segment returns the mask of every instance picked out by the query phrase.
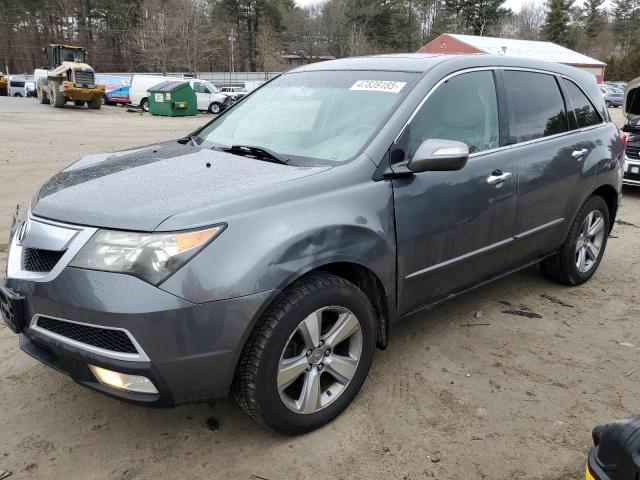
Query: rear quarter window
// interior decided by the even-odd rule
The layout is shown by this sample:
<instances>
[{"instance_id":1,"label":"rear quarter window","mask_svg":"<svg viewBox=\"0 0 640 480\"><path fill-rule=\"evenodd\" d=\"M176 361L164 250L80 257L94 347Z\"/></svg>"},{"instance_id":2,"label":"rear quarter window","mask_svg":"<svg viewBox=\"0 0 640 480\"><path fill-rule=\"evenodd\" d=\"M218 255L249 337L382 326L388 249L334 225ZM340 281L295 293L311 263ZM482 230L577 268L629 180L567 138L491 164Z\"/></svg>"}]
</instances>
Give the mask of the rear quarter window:
<instances>
[{"instance_id":1,"label":"rear quarter window","mask_svg":"<svg viewBox=\"0 0 640 480\"><path fill-rule=\"evenodd\" d=\"M602 119L591 102L575 83L569 80L565 79L563 80L569 101L567 107L573 111L578 128L583 128L602 123Z\"/></svg>"},{"instance_id":2,"label":"rear quarter window","mask_svg":"<svg viewBox=\"0 0 640 480\"><path fill-rule=\"evenodd\" d=\"M567 117L562 96L555 75L523 71L515 71L507 70L502 73L509 106L510 130L510 143L518 143L566 132L568 131Z\"/></svg>"}]
</instances>

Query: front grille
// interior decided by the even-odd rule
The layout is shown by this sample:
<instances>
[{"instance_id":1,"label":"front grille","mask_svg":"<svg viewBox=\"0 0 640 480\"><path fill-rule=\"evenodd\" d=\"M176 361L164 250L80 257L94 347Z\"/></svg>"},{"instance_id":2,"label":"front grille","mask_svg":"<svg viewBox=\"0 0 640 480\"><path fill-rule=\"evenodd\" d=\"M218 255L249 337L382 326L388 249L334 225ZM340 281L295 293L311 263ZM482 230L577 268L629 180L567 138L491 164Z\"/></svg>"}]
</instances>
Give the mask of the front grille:
<instances>
[{"instance_id":1,"label":"front grille","mask_svg":"<svg viewBox=\"0 0 640 480\"><path fill-rule=\"evenodd\" d=\"M23 255L23 268L25 271L47 273L51 271L65 253L64 251L54 251L38 249L25 248Z\"/></svg>"},{"instance_id":2,"label":"front grille","mask_svg":"<svg viewBox=\"0 0 640 480\"><path fill-rule=\"evenodd\" d=\"M626 149L626 153L629 158L640 159L640 147L630 146L628 145Z\"/></svg>"},{"instance_id":3,"label":"front grille","mask_svg":"<svg viewBox=\"0 0 640 480\"><path fill-rule=\"evenodd\" d=\"M134 354L139 353L129 337L124 331L101 328L64 321L48 317L41 316L37 318L37 326L45 330L88 345L115 352Z\"/></svg>"},{"instance_id":4,"label":"front grille","mask_svg":"<svg viewBox=\"0 0 640 480\"><path fill-rule=\"evenodd\" d=\"M624 173L624 179L636 181L640 181L640 174L636 173L631 173L628 171Z\"/></svg>"},{"instance_id":5,"label":"front grille","mask_svg":"<svg viewBox=\"0 0 640 480\"><path fill-rule=\"evenodd\" d=\"M77 86L94 86L94 72L81 71L77 70L75 72L75 82Z\"/></svg>"}]
</instances>

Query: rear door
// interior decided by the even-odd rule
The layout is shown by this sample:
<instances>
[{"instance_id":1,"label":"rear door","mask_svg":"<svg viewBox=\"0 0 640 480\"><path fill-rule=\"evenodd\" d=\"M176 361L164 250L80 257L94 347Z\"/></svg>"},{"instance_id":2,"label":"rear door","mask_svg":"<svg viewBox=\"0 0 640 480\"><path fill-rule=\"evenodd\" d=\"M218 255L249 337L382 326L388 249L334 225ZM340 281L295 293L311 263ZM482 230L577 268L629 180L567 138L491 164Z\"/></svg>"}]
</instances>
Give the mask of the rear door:
<instances>
[{"instance_id":1,"label":"rear door","mask_svg":"<svg viewBox=\"0 0 640 480\"><path fill-rule=\"evenodd\" d=\"M595 183L600 150L590 130L602 124L602 120L584 94L574 83L553 74L518 70L503 70L502 74L509 111L509 126L512 151L517 163L518 179L518 197L515 227L516 241L510 246L507 262L507 268L515 267L540 257L557 249L564 240L575 213ZM579 115L581 128L574 111ZM572 97L577 104L572 104Z\"/></svg>"},{"instance_id":2,"label":"rear door","mask_svg":"<svg viewBox=\"0 0 640 480\"><path fill-rule=\"evenodd\" d=\"M508 149L501 149L499 102L495 84L495 74L491 69L457 74L437 87L418 110L394 148L401 149L408 159L425 139L445 139L462 141L468 145L471 153L468 163L462 170L448 172L438 171L424 172L393 180L398 259L398 298L400 314L404 314L447 295L494 276L502 269L506 256L506 246L511 242L516 201L516 185L515 164Z\"/></svg>"}]
</instances>

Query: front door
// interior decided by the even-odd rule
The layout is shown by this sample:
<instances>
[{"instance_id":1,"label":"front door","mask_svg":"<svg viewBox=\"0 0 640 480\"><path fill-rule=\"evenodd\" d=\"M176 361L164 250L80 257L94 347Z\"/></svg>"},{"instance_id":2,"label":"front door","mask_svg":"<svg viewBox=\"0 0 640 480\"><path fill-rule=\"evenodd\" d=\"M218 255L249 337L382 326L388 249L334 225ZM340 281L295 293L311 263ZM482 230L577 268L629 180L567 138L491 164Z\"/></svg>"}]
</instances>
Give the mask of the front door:
<instances>
[{"instance_id":1,"label":"front door","mask_svg":"<svg viewBox=\"0 0 640 480\"><path fill-rule=\"evenodd\" d=\"M194 81L192 84L192 88L196 94L197 102L197 109L200 111L204 111L208 109L210 104L210 92L206 85L201 82Z\"/></svg>"},{"instance_id":2,"label":"front door","mask_svg":"<svg viewBox=\"0 0 640 480\"><path fill-rule=\"evenodd\" d=\"M396 220L398 268L398 307L401 315L496 275L503 268L508 245L512 241L516 200L516 188L517 176L513 158L508 149L495 150L501 146L498 107L494 72L486 70L458 74L439 86L424 103L405 130L398 145L404 145L408 159L425 139L444 139L462 141L468 145L471 155L466 166L459 171L443 172L437 171L418 173L408 177L393 179Z\"/></svg>"}]
</instances>

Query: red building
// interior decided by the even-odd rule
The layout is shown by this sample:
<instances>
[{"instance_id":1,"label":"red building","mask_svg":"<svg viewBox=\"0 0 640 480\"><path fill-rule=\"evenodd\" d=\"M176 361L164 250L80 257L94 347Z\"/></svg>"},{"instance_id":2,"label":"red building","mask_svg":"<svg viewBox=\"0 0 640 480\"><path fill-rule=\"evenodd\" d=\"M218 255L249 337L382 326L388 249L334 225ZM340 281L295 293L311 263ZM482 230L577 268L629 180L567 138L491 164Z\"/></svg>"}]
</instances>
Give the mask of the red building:
<instances>
[{"instance_id":1,"label":"red building","mask_svg":"<svg viewBox=\"0 0 640 480\"><path fill-rule=\"evenodd\" d=\"M524 58L543 60L569 65L586 71L594 75L598 83L602 83L604 78L605 63L556 44L549 42L509 39L492 37L452 34L444 33L420 49L419 53L450 53L459 54L470 53L503 55Z\"/></svg>"}]
</instances>

